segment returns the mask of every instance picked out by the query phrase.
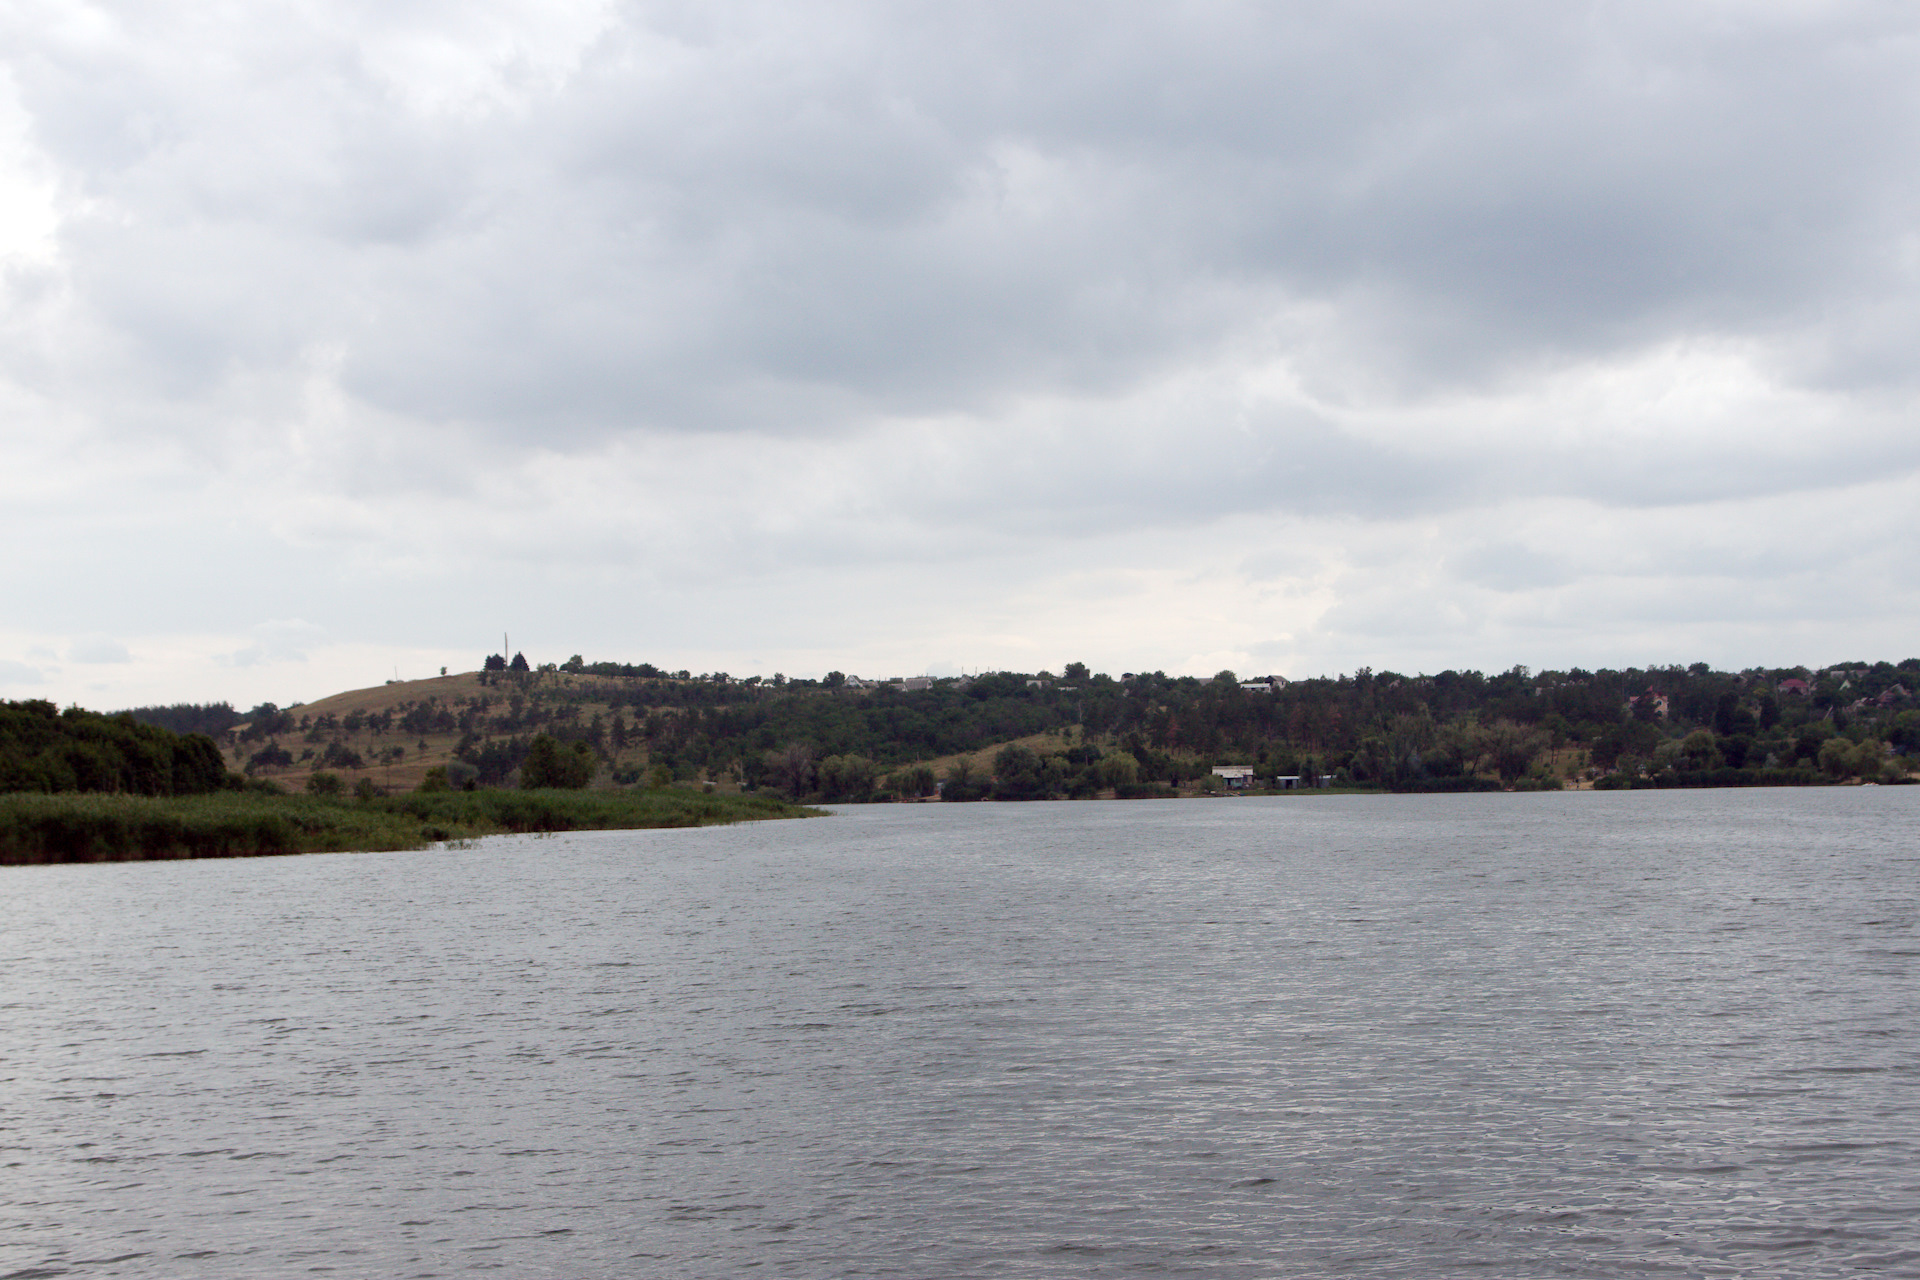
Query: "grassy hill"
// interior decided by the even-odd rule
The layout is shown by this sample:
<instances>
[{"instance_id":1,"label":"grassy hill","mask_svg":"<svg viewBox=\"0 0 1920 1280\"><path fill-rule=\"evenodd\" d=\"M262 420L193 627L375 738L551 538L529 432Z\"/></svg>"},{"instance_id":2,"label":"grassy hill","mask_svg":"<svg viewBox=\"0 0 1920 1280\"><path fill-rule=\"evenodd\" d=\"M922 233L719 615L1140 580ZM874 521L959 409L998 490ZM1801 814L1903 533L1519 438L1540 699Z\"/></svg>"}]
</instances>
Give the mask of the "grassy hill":
<instances>
[{"instance_id":1,"label":"grassy hill","mask_svg":"<svg viewBox=\"0 0 1920 1280\"><path fill-rule=\"evenodd\" d=\"M417 789L430 770L466 758L486 768L482 783L501 785L534 733L591 743L604 761L594 785L603 790L658 776L728 794L760 784L764 753L796 739L811 744L817 757L863 752L884 767L925 761L941 775L963 757L981 777L991 774L994 754L1011 742L1045 753L1060 751L1074 734L1059 714L1023 699L1013 711L969 701L966 715L938 715L941 725L906 726L896 706L886 706L875 729L849 722L873 718L872 692L792 685L786 688L691 678L598 675L551 670L509 674L470 672L351 690L283 710L267 704L216 737L232 770L299 790L317 768L340 774L349 790L363 776L388 793ZM1019 732L1036 724L1051 725L1041 732Z\"/></svg>"},{"instance_id":2,"label":"grassy hill","mask_svg":"<svg viewBox=\"0 0 1920 1280\"><path fill-rule=\"evenodd\" d=\"M743 679L574 661L566 668L462 674L369 687L285 710L264 704L215 737L233 769L298 789L317 768L391 793L415 788L435 766L453 766L485 786L509 785L537 734L592 747L601 788L670 781L728 793L771 786L795 795L848 800L900 791L902 778L943 776L961 759L999 796L1107 794L1122 775L1156 787L1204 788L1212 765L1249 764L1257 777L1331 776L1346 784L1403 791L1586 785L1606 776L1615 785L1740 785L1786 769L1837 781L1900 781L1920 754L1920 661L1736 672L1676 667L1590 672L1444 672L1431 677L1367 671L1305 680L1168 677L1158 672L1108 677L1071 663L1063 675L994 673L964 679L871 683L831 674L825 681ZM1006 747L1022 748L1018 770L1032 785L1006 785Z\"/></svg>"},{"instance_id":3,"label":"grassy hill","mask_svg":"<svg viewBox=\"0 0 1920 1280\"><path fill-rule=\"evenodd\" d=\"M483 685L478 671L411 681L391 681L379 686L343 692L286 710L289 725L261 725L259 718L239 723L219 739L232 770L298 787L333 745L360 758L360 766L336 763L325 766L352 784L364 776L386 791L416 790L432 767L448 765L465 734L459 726L459 712L483 698L498 699L501 689ZM270 745L276 745L293 757L290 763L250 763ZM434 713L409 726L403 723L409 713L425 708ZM440 710L452 716L451 724L439 717Z\"/></svg>"}]
</instances>

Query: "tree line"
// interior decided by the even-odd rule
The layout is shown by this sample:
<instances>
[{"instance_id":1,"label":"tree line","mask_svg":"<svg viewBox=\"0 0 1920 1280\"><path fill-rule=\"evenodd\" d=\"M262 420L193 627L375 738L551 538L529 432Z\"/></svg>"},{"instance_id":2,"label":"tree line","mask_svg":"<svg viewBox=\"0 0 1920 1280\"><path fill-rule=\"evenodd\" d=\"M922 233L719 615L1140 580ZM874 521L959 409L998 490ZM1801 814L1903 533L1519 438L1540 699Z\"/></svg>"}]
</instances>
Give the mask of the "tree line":
<instances>
[{"instance_id":1,"label":"tree line","mask_svg":"<svg viewBox=\"0 0 1920 1280\"><path fill-rule=\"evenodd\" d=\"M0 703L0 792L115 792L149 796L172 796L211 793L234 785L218 746L205 732L182 733L140 721L129 713L108 715L72 707L62 711L46 700Z\"/></svg>"},{"instance_id":2,"label":"tree line","mask_svg":"<svg viewBox=\"0 0 1920 1280\"><path fill-rule=\"evenodd\" d=\"M590 758L598 774L621 784L702 781L832 800L941 794L946 798L1161 794L1208 784L1213 765L1251 766L1256 784L1287 785L1291 779L1402 791L1557 786L1576 774L1601 786L1731 785L1849 780L1902 781L1920 752L1920 659L1720 672L1704 664L1612 670L1443 671L1432 675L1367 670L1304 679L1167 676L1163 671L1101 675L1076 662L1051 670L873 684L832 672L817 680L668 672L650 663L534 663L491 654L481 689L334 717L264 703L242 716L230 740L253 744L252 766L356 769L386 761L429 733L457 737L449 770L457 786L500 786L523 780L532 754L534 777L572 780ZM181 705L130 714L210 724L233 709ZM982 760L934 778L929 761L972 754Z\"/></svg>"},{"instance_id":3,"label":"tree line","mask_svg":"<svg viewBox=\"0 0 1920 1280\"><path fill-rule=\"evenodd\" d=\"M649 771L678 780L724 779L829 799L924 792L912 765L1037 735L1057 735L1055 748L996 755L990 776L934 780L953 797L1151 793L1204 780L1213 764L1250 764L1258 779L1331 777L1341 784L1410 791L1561 785L1556 763L1572 756L1605 786L1698 785L1905 779L1907 759L1920 751L1920 707L1908 686L1920 680L1920 659L1727 672L1703 664L1610 670L1401 673L1369 670L1307 679L1166 676L1163 672L1096 674L1077 662L1053 672L1007 672L932 681L925 686L855 685L836 672L818 681L665 674L649 664L586 663L576 657L541 669L501 705L481 699L459 708L460 755L490 780L519 767L536 732L616 761L631 747L644 748ZM573 680L541 682L541 671L570 672Z\"/></svg>"}]
</instances>

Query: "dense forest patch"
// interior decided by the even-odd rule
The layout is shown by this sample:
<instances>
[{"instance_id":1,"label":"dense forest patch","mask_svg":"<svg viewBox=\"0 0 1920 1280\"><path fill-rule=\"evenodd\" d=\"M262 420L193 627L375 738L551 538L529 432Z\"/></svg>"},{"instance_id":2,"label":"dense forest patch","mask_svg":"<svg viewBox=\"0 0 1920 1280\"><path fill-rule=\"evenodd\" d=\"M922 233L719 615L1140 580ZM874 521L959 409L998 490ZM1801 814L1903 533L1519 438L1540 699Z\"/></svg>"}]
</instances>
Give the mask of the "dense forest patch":
<instances>
[{"instance_id":1,"label":"dense forest patch","mask_svg":"<svg viewBox=\"0 0 1920 1280\"><path fill-rule=\"evenodd\" d=\"M128 712L110 716L75 708L59 711L49 701L0 702L0 792L119 792L149 796L206 794L229 786L228 773L220 747L205 733L179 733L138 720Z\"/></svg>"}]
</instances>

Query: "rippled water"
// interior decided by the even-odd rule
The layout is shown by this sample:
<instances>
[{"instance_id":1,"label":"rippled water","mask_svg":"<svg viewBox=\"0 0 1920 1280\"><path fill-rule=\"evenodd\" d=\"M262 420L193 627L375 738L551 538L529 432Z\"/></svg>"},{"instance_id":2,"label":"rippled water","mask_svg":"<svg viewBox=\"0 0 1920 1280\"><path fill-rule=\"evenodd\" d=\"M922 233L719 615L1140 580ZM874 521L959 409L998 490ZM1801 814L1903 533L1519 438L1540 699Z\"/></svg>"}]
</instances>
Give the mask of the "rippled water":
<instances>
[{"instance_id":1,"label":"rippled water","mask_svg":"<svg viewBox=\"0 0 1920 1280\"><path fill-rule=\"evenodd\" d=\"M469 849L237 861L5 869L0 986L0 1275L713 1276L1920 1276L1920 788L865 808L814 821L724 829L489 840Z\"/></svg>"}]
</instances>

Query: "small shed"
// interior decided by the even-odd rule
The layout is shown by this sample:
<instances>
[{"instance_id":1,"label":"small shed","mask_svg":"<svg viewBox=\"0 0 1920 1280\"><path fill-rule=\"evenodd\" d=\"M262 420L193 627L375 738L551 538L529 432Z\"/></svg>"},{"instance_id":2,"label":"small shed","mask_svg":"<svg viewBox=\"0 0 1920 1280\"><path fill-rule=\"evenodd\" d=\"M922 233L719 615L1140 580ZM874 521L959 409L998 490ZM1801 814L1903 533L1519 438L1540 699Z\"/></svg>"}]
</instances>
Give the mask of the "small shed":
<instances>
[{"instance_id":1,"label":"small shed","mask_svg":"<svg viewBox=\"0 0 1920 1280\"><path fill-rule=\"evenodd\" d=\"M1212 768L1211 773L1221 779L1228 788L1242 789L1251 785L1254 774L1254 767L1243 765L1217 765Z\"/></svg>"}]
</instances>

